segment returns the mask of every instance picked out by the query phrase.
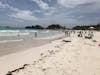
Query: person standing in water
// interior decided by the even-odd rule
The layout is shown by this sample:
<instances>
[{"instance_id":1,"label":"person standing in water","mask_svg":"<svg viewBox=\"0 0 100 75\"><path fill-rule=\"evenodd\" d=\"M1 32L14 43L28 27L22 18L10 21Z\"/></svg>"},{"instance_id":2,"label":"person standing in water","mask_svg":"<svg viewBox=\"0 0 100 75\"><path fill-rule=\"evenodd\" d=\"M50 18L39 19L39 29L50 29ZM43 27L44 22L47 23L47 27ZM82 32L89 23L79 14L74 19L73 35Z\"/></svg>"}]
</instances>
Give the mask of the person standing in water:
<instances>
[{"instance_id":1,"label":"person standing in water","mask_svg":"<svg viewBox=\"0 0 100 75\"><path fill-rule=\"evenodd\" d=\"M17 36L19 40L20 37L20 33L18 31L18 35Z\"/></svg>"},{"instance_id":2,"label":"person standing in water","mask_svg":"<svg viewBox=\"0 0 100 75\"><path fill-rule=\"evenodd\" d=\"M65 31L65 36L69 37L68 36L68 31Z\"/></svg>"},{"instance_id":3,"label":"person standing in water","mask_svg":"<svg viewBox=\"0 0 100 75\"><path fill-rule=\"evenodd\" d=\"M35 38L37 38L37 32L35 32Z\"/></svg>"}]
</instances>

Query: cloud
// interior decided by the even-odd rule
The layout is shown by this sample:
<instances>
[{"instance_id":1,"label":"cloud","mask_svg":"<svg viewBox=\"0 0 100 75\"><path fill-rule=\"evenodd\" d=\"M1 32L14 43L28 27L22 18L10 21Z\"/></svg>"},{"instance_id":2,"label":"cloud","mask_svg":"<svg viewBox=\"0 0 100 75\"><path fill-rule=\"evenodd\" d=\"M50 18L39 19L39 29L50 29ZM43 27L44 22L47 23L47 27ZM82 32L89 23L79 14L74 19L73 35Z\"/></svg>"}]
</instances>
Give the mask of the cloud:
<instances>
[{"instance_id":1,"label":"cloud","mask_svg":"<svg viewBox=\"0 0 100 75\"><path fill-rule=\"evenodd\" d=\"M47 3L42 1L43 0L31 0L35 2L36 2L39 7L44 10L50 9L49 8L49 7Z\"/></svg>"},{"instance_id":2,"label":"cloud","mask_svg":"<svg viewBox=\"0 0 100 75\"><path fill-rule=\"evenodd\" d=\"M47 10L49 11L44 12L44 16L50 16L55 15L56 11L57 12L59 11L57 9L53 7L54 8Z\"/></svg>"},{"instance_id":3,"label":"cloud","mask_svg":"<svg viewBox=\"0 0 100 75\"><path fill-rule=\"evenodd\" d=\"M41 11L39 10L34 10L35 13L41 13Z\"/></svg>"},{"instance_id":4,"label":"cloud","mask_svg":"<svg viewBox=\"0 0 100 75\"><path fill-rule=\"evenodd\" d=\"M58 23L66 25L69 24L69 25L72 24L82 24L86 23L86 24L99 22L100 18L100 14L99 16L100 10L100 0L47 0L49 1L43 0L25 0L25 1L29 2L27 1L33 2L32 4L24 3L27 8L28 5L28 9L23 7L22 6L20 10L20 6L22 5L16 6L17 4L14 5L14 6L12 6L8 4L2 4L4 3L0 2L0 8L4 8L5 10L6 12L9 11L8 15L15 20L20 21L20 20L24 22L25 25L25 23L38 24L47 24ZM36 5L37 3L38 7L33 5ZM10 0L9 0L11 4L12 1ZM8 10L5 9L6 8L8 8ZM21 1L22 3L23 1L23 0ZM36 4L33 3L35 2ZM16 3L18 3L17 1ZM12 4L13 5L13 2ZM25 9L27 10L24 10Z\"/></svg>"},{"instance_id":5,"label":"cloud","mask_svg":"<svg viewBox=\"0 0 100 75\"><path fill-rule=\"evenodd\" d=\"M37 17L33 16L31 11L27 10L21 10L17 11L17 12L10 15L9 16L20 19L24 20L33 21L37 20Z\"/></svg>"},{"instance_id":6,"label":"cloud","mask_svg":"<svg viewBox=\"0 0 100 75\"><path fill-rule=\"evenodd\" d=\"M55 11L52 11L44 13L45 16L49 16L53 14Z\"/></svg>"},{"instance_id":7,"label":"cloud","mask_svg":"<svg viewBox=\"0 0 100 75\"><path fill-rule=\"evenodd\" d=\"M89 3L94 2L98 3L98 1L100 5L100 1L98 0L57 0L58 4L59 4L68 8L73 8L79 5Z\"/></svg>"},{"instance_id":8,"label":"cloud","mask_svg":"<svg viewBox=\"0 0 100 75\"><path fill-rule=\"evenodd\" d=\"M79 16L76 18L80 19L85 17L84 16Z\"/></svg>"},{"instance_id":9,"label":"cloud","mask_svg":"<svg viewBox=\"0 0 100 75\"><path fill-rule=\"evenodd\" d=\"M3 4L1 1L0 3L0 8L5 8L10 6L7 4Z\"/></svg>"},{"instance_id":10,"label":"cloud","mask_svg":"<svg viewBox=\"0 0 100 75\"><path fill-rule=\"evenodd\" d=\"M57 2L59 6L60 8L61 6L61 11L60 9L62 15L63 11L65 16L74 16L69 18L74 19L76 19L78 21L76 22L77 24L82 23L80 24L85 23L87 24L88 22L90 24L94 22L94 23L98 21L95 19L98 15L100 18L99 12L100 14L100 0L57 0ZM68 19L67 17L65 18Z\"/></svg>"},{"instance_id":11,"label":"cloud","mask_svg":"<svg viewBox=\"0 0 100 75\"><path fill-rule=\"evenodd\" d=\"M36 11L38 10L34 11L38 13L42 12L44 16L49 16L54 14L56 9L55 7L51 7L45 2L41 0L32 0L32 1L37 3L37 4L41 10ZM51 0L48 1L50 2Z\"/></svg>"},{"instance_id":12,"label":"cloud","mask_svg":"<svg viewBox=\"0 0 100 75\"><path fill-rule=\"evenodd\" d=\"M7 8L13 11L15 11L9 15L8 16L19 19L23 20L34 21L38 19L34 16L33 17L33 12L29 10L21 10L17 8L13 7L8 4L3 4L1 1L0 3L0 7L3 8Z\"/></svg>"},{"instance_id":13,"label":"cloud","mask_svg":"<svg viewBox=\"0 0 100 75\"><path fill-rule=\"evenodd\" d=\"M51 0L47 0L50 2L51 2Z\"/></svg>"},{"instance_id":14,"label":"cloud","mask_svg":"<svg viewBox=\"0 0 100 75\"><path fill-rule=\"evenodd\" d=\"M20 9L16 8L15 8L11 6L8 4L3 4L1 1L0 3L0 8L7 8L14 11L18 11Z\"/></svg>"}]
</instances>

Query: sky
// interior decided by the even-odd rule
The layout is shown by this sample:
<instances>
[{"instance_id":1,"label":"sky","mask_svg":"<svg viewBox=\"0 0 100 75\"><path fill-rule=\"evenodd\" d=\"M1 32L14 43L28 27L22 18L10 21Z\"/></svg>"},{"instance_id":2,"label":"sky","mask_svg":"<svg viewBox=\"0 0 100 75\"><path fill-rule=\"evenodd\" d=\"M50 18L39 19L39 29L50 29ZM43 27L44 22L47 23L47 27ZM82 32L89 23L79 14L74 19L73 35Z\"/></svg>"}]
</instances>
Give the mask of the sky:
<instances>
[{"instance_id":1,"label":"sky","mask_svg":"<svg viewBox=\"0 0 100 75\"><path fill-rule=\"evenodd\" d=\"M30 25L42 25L46 26L52 24L59 24L64 25L70 27L77 25L84 24L82 25L87 24L87 25L90 24L95 24L100 23L100 0L0 0L0 26L13 26L22 27Z\"/></svg>"}]
</instances>

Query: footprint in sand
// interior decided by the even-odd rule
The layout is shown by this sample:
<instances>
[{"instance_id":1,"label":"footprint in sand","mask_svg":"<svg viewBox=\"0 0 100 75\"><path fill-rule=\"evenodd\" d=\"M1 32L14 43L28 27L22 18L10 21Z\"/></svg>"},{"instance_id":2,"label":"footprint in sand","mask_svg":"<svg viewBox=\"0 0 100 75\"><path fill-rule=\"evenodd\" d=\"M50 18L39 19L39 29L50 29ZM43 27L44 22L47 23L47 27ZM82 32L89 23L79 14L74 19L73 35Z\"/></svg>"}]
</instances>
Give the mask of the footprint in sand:
<instances>
[{"instance_id":1,"label":"footprint in sand","mask_svg":"<svg viewBox=\"0 0 100 75\"><path fill-rule=\"evenodd\" d=\"M69 60L67 61L70 63L73 61Z\"/></svg>"},{"instance_id":2,"label":"footprint in sand","mask_svg":"<svg viewBox=\"0 0 100 75\"><path fill-rule=\"evenodd\" d=\"M72 70L71 75L80 75L80 72L77 71L77 69L73 69L75 70Z\"/></svg>"}]
</instances>

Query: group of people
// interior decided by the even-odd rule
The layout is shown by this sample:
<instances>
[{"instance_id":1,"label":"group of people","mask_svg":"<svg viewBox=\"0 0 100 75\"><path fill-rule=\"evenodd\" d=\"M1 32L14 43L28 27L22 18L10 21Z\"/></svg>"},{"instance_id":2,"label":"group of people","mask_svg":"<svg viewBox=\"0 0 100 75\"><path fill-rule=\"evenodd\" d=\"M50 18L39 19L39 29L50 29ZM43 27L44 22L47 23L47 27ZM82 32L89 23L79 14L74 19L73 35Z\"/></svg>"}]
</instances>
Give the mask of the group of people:
<instances>
[{"instance_id":1,"label":"group of people","mask_svg":"<svg viewBox=\"0 0 100 75\"><path fill-rule=\"evenodd\" d=\"M88 31L78 30L80 31L70 30L66 30L65 32L65 36L68 37L72 36L70 35L72 34L76 34L77 32L77 37L83 37L88 39L92 39L94 35L94 32L89 30Z\"/></svg>"},{"instance_id":2,"label":"group of people","mask_svg":"<svg viewBox=\"0 0 100 75\"><path fill-rule=\"evenodd\" d=\"M83 37L88 39L92 39L94 35L93 31L79 31L78 35L76 36L81 37Z\"/></svg>"}]
</instances>

